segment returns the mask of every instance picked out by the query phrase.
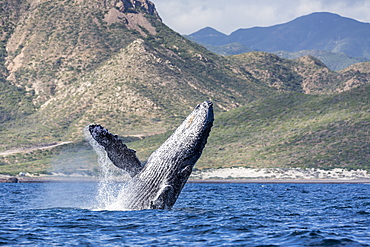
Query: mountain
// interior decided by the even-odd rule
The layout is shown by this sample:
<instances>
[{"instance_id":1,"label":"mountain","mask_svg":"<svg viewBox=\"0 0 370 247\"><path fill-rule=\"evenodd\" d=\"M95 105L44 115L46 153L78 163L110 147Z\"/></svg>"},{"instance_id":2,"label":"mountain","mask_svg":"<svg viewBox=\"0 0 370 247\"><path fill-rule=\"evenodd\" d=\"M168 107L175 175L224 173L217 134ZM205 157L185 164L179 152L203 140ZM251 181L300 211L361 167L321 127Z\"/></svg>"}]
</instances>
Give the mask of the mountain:
<instances>
[{"instance_id":1,"label":"mountain","mask_svg":"<svg viewBox=\"0 0 370 247\"><path fill-rule=\"evenodd\" d=\"M184 35L184 37L204 47L210 51L220 55L226 56L229 55L233 55L250 52L255 51L239 43L232 43L224 45L218 45L220 46L214 45L206 44L199 41L190 36L186 35Z\"/></svg>"},{"instance_id":2,"label":"mountain","mask_svg":"<svg viewBox=\"0 0 370 247\"><path fill-rule=\"evenodd\" d=\"M309 56L294 60L282 59L275 55L262 52L255 52L227 57L220 56L185 38L164 25L152 2L145 0L62 0L58 1L38 0L13 0L0 3L1 33L0 86L1 92L0 113L0 173L15 173L20 171L47 172L52 164L67 164L76 165L78 169L94 170L89 165L92 158L82 155L90 151L84 140L83 130L86 125L94 122L101 124L128 141L138 146L152 139L148 137L159 138L179 124L198 103L208 99L214 102L216 117L252 104L280 96L279 100L284 101L284 96L294 93L303 98L308 94L315 94L319 97L351 91L369 83L370 69L367 63L352 66L342 71L334 72L329 69L319 60ZM152 146L148 145L136 150L144 155Z\"/></svg>"},{"instance_id":3,"label":"mountain","mask_svg":"<svg viewBox=\"0 0 370 247\"><path fill-rule=\"evenodd\" d=\"M202 29L190 35L189 36L202 43L215 46L219 46L234 43L239 43L252 49L268 52L286 51L287 52L298 52L304 50L321 50L347 54L352 57L356 57L370 59L370 23L364 23L335 14L324 12L319 12L300 17L286 23L267 27L256 27L244 29L239 29L230 34L225 37L216 30ZM210 38L209 33L218 33L218 39Z\"/></svg>"},{"instance_id":4,"label":"mountain","mask_svg":"<svg viewBox=\"0 0 370 247\"><path fill-rule=\"evenodd\" d=\"M26 147L58 142L82 140L82 128L93 121L109 127L111 131L123 135L149 135L165 131L183 117L198 103L208 99L214 101L216 109L222 112L275 92L266 85L255 83L254 78L235 74L233 65L227 60L186 39L163 24L155 8L154 4L146 0L84 1L80 0L46 1L32 1L18 0L2 2L1 18L3 25L2 43L5 54L1 66L3 70L2 87L10 88L14 95L7 96L1 111L6 113L2 127L0 149L5 150L14 147ZM14 110L14 105L25 106Z\"/></svg>"},{"instance_id":5,"label":"mountain","mask_svg":"<svg viewBox=\"0 0 370 247\"><path fill-rule=\"evenodd\" d=\"M219 45L221 40L227 39L228 37L227 35L220 32L215 29L210 27L206 27L190 35L187 35L191 38L202 43L210 45Z\"/></svg>"},{"instance_id":6,"label":"mountain","mask_svg":"<svg viewBox=\"0 0 370 247\"><path fill-rule=\"evenodd\" d=\"M229 39L235 42L239 42L251 48L269 52L281 50L295 52L302 50L326 50L336 52L342 52L354 57L365 57L370 58L370 45L369 41L370 35L370 23L362 23L349 18L342 17L336 14L326 13L314 13L309 15L300 17L287 23L264 28L265 27L258 27L247 29L240 29L229 35Z\"/></svg>"}]
</instances>

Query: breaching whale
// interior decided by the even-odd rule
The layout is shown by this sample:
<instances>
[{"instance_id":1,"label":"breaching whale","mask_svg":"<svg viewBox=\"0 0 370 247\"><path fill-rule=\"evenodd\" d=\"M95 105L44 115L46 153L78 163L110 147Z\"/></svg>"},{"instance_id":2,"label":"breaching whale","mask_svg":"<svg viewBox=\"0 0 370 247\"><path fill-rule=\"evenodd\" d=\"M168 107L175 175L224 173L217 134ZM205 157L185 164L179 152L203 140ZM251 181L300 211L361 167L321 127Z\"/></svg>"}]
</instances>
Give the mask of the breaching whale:
<instances>
[{"instance_id":1,"label":"breaching whale","mask_svg":"<svg viewBox=\"0 0 370 247\"><path fill-rule=\"evenodd\" d=\"M145 163L141 163L136 155L136 151L130 149L115 135L108 132L108 130L97 124L92 124L88 126L87 137L93 146L98 146L105 152L107 156L114 165L126 171L131 176L130 180L126 182L117 198L116 202L111 205L112 209L117 208L128 210L157 209L171 209L188 179L196 162L200 157L212 127L214 118L213 111L213 104L209 101L205 101L195 107L193 111L174 132L157 150L153 152Z\"/></svg>"}]
</instances>

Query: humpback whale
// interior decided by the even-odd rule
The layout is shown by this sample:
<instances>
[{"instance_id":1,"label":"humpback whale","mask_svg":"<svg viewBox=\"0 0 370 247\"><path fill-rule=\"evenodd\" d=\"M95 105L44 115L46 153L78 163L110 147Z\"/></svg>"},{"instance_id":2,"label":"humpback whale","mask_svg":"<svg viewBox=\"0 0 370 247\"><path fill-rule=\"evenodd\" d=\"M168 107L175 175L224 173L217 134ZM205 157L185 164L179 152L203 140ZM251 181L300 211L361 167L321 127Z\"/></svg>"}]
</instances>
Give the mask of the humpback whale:
<instances>
[{"instance_id":1,"label":"humpback whale","mask_svg":"<svg viewBox=\"0 0 370 247\"><path fill-rule=\"evenodd\" d=\"M136 151L128 148L117 136L112 134L106 129L100 125L94 124L87 126L87 136L91 145L100 147L114 165L126 171L132 178L125 183L116 200L111 206L112 209L119 208L126 210L161 209L171 209L188 179L196 162L200 157L205 146L212 127L214 118L213 111L213 104L209 101L205 101L195 107L193 111L164 143L155 151L151 154L145 163L140 162L136 155Z\"/></svg>"}]
</instances>

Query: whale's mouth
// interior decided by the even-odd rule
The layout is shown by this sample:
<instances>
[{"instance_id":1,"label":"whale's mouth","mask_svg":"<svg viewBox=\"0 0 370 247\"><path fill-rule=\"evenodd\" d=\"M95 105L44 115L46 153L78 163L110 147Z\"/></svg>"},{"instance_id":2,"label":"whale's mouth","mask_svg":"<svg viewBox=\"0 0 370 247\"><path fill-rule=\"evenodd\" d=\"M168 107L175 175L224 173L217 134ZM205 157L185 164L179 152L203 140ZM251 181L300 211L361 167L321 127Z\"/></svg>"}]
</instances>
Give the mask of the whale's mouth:
<instances>
[{"instance_id":1,"label":"whale's mouth","mask_svg":"<svg viewBox=\"0 0 370 247\"><path fill-rule=\"evenodd\" d=\"M211 126L212 126L214 118L213 109L213 103L209 101L206 101L200 104L199 104L195 107L193 112L187 117L183 124L186 123L185 125L185 129L191 129L189 131L195 132L191 134L194 135L198 135L205 131L207 131L205 130ZM180 130L182 125L181 124L179 128Z\"/></svg>"},{"instance_id":2,"label":"whale's mouth","mask_svg":"<svg viewBox=\"0 0 370 247\"><path fill-rule=\"evenodd\" d=\"M199 104L194 108L197 109L198 109L203 106L204 107L208 108L213 106L213 103L210 101L203 101L205 102Z\"/></svg>"}]
</instances>

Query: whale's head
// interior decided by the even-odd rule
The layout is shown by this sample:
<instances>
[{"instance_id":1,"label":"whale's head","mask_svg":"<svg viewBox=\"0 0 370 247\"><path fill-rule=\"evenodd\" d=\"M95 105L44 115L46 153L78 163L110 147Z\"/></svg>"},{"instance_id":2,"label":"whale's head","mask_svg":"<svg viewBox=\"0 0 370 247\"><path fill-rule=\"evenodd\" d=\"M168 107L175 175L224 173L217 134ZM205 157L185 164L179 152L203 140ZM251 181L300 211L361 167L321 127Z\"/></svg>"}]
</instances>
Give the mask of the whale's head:
<instances>
[{"instance_id":1,"label":"whale's head","mask_svg":"<svg viewBox=\"0 0 370 247\"><path fill-rule=\"evenodd\" d=\"M179 156L184 159L182 166L184 167L190 164L194 164L199 158L206 143L212 127L214 119L213 109L213 105L211 101L206 101L196 106L192 113L187 117L168 140L169 141L169 145L173 145L173 148L179 148Z\"/></svg>"},{"instance_id":2,"label":"whale's head","mask_svg":"<svg viewBox=\"0 0 370 247\"><path fill-rule=\"evenodd\" d=\"M156 159L156 164L158 164L157 159L162 159L162 166L171 170L171 171L184 169L186 167L190 165L194 165L199 158L206 143L212 127L214 119L213 108L213 104L209 101L205 101L195 107L193 111L182 123L175 131L148 159L148 163L151 163L152 159Z\"/></svg>"}]
</instances>

